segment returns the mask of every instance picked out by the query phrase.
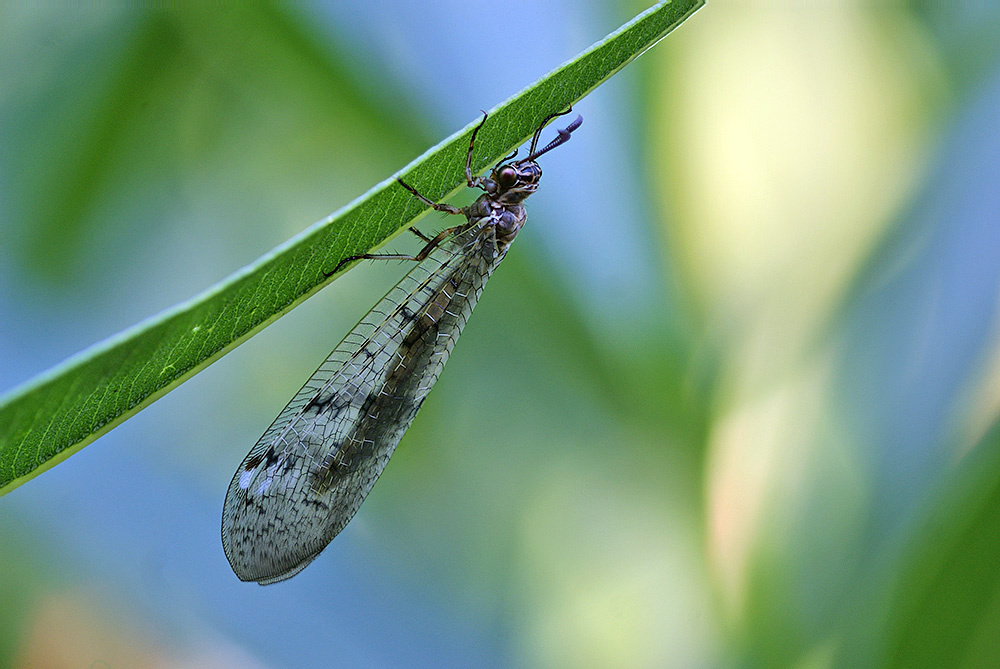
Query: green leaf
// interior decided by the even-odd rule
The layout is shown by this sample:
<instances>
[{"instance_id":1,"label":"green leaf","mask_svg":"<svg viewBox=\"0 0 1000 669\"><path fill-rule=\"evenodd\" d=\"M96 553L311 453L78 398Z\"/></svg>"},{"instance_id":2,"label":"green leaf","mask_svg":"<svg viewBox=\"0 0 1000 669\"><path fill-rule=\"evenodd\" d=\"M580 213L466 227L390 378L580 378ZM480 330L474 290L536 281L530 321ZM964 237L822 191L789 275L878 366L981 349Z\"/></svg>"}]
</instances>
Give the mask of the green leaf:
<instances>
[{"instance_id":1,"label":"green leaf","mask_svg":"<svg viewBox=\"0 0 1000 669\"><path fill-rule=\"evenodd\" d=\"M1000 645L997 640L1000 629L1000 463L1000 425L998 421L960 464L915 534L902 563L901 576L889 600L884 655L878 666L891 667L977 667L1000 666Z\"/></svg>"},{"instance_id":2,"label":"green leaf","mask_svg":"<svg viewBox=\"0 0 1000 669\"><path fill-rule=\"evenodd\" d=\"M82 352L0 398L0 495L9 491L72 454L228 352L331 281L330 273L343 258L367 252L382 244L428 210L394 181L395 174L335 213L203 293ZM477 140L474 168L477 172L494 163L526 140L546 115L566 109L666 35L701 6L704 0L683 0L660 4L641 14L592 47L493 109ZM398 174L430 198L441 201L464 185L464 162L471 132L478 119L414 160Z\"/></svg>"}]
</instances>

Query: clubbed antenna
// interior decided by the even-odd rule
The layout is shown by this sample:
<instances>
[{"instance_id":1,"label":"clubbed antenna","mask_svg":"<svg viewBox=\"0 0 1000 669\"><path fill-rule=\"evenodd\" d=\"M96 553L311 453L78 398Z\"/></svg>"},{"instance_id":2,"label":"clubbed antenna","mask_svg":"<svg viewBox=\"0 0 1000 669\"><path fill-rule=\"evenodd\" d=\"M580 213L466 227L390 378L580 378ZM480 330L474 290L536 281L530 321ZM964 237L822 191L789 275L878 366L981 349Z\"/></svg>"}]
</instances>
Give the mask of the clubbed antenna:
<instances>
[{"instance_id":1,"label":"clubbed antenna","mask_svg":"<svg viewBox=\"0 0 1000 669\"><path fill-rule=\"evenodd\" d=\"M578 115L576 119L565 128L558 130L558 136L541 149L536 151L535 148L541 131L540 127L533 139L530 152L527 158L523 159L521 162L534 160L551 150L563 144L569 140L572 132L581 126L583 121L582 115ZM572 110L552 115L546 122L553 117L567 113Z\"/></svg>"}]
</instances>

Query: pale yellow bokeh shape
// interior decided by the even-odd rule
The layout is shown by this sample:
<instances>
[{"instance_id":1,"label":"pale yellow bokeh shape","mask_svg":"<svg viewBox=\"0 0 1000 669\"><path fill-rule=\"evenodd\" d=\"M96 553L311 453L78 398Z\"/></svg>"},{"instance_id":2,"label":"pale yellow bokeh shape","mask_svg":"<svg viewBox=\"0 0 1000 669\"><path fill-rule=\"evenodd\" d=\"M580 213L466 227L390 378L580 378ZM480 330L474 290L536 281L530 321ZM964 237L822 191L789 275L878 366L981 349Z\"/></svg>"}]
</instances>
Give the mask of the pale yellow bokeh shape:
<instances>
[{"instance_id":1,"label":"pale yellow bokeh shape","mask_svg":"<svg viewBox=\"0 0 1000 669\"><path fill-rule=\"evenodd\" d=\"M829 514L831 537L849 536L866 494L864 466L838 432L827 389L836 364L823 331L872 247L899 216L919 185L934 143L934 121L944 98L944 80L935 45L909 14L897 11L867 11L837 3L816 3L796 9L762 9L746 3L714 2L657 54L665 73L652 101L657 119L654 177L665 185L658 192L666 226L667 251L702 321L705 335L721 356L717 418L710 438L705 482L709 560L727 619L739 625L754 561L794 553L796 538L790 535L803 499L815 502L820 488L842 512Z\"/></svg>"},{"instance_id":2,"label":"pale yellow bokeh shape","mask_svg":"<svg viewBox=\"0 0 1000 669\"><path fill-rule=\"evenodd\" d=\"M518 574L525 580L517 585L529 602L518 608L530 618L518 621L523 633L521 654L533 667L685 667L711 665L718 633L707 576L701 556L699 532L692 516L659 464L637 472L634 464L622 464L623 457L616 462L587 462L578 459L553 464L553 471L539 473L535 497L525 499ZM608 452L630 448L628 440L608 445Z\"/></svg>"},{"instance_id":3,"label":"pale yellow bokeh shape","mask_svg":"<svg viewBox=\"0 0 1000 669\"><path fill-rule=\"evenodd\" d=\"M655 108L660 120L654 171L665 185L658 193L668 222L668 252L676 260L683 280L711 326L725 337L749 332L793 355L822 323L873 244L894 219L919 182L930 143L930 130L942 96L943 80L935 46L908 14L816 6L808 9L757 9L751 3L713 3L658 53L670 77L657 95Z\"/></svg>"}]
</instances>

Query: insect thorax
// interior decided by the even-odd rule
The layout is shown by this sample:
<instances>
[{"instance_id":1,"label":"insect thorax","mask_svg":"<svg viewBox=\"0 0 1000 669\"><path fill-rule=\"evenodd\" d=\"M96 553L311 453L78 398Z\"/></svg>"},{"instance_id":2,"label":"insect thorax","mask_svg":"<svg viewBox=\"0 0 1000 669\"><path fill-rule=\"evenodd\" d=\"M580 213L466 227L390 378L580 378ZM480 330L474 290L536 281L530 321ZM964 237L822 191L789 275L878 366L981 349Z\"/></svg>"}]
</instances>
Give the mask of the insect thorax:
<instances>
[{"instance_id":1,"label":"insect thorax","mask_svg":"<svg viewBox=\"0 0 1000 669\"><path fill-rule=\"evenodd\" d=\"M526 218L526 210L522 204L500 204L490 194L484 194L466 209L466 215L471 223L479 225L489 225L494 227L497 240L508 245L518 233Z\"/></svg>"}]
</instances>

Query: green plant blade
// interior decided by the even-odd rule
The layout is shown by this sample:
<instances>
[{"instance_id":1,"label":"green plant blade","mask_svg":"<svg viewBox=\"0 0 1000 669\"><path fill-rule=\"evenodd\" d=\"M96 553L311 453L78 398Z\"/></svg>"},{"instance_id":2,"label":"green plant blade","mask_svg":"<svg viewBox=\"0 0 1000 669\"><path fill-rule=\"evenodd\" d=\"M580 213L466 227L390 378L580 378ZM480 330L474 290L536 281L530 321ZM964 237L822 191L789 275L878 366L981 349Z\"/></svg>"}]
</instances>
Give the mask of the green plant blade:
<instances>
[{"instance_id":1,"label":"green plant blade","mask_svg":"<svg viewBox=\"0 0 1000 669\"><path fill-rule=\"evenodd\" d=\"M886 667L988 667L1000 664L1000 647L996 640L1000 616L1000 501L1000 422L995 424L960 464L919 527L901 564L900 577L888 603L884 655L878 665Z\"/></svg>"},{"instance_id":2,"label":"green plant blade","mask_svg":"<svg viewBox=\"0 0 1000 669\"><path fill-rule=\"evenodd\" d=\"M0 398L0 495L5 493L66 458L204 368L330 282L332 272L341 259L366 252L382 244L422 214L427 209L394 182L395 174L335 213L203 293L87 349ZM476 171L492 164L526 139L547 114L566 109L666 35L701 6L704 0L681 0L656 5L570 61L493 109L476 143ZM430 198L441 200L464 185L464 161L472 128L477 121L433 147L398 173Z\"/></svg>"}]
</instances>

